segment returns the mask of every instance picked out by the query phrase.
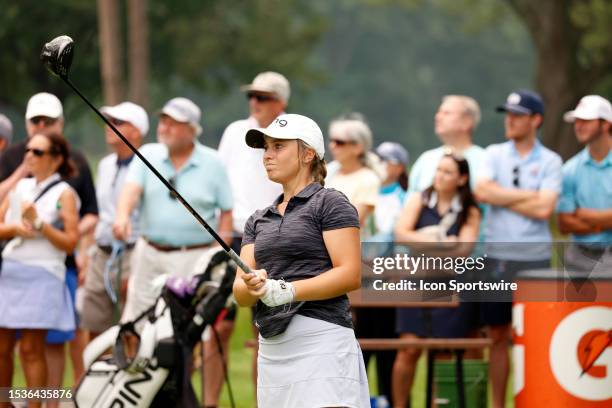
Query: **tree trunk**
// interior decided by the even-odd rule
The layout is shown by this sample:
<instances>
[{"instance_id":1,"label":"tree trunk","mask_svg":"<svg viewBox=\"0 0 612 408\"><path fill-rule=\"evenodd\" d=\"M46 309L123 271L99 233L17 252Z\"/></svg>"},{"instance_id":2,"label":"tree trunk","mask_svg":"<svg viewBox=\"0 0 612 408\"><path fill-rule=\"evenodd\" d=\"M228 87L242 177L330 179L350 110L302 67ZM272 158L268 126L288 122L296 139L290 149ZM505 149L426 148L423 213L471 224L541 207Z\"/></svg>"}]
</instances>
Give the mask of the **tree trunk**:
<instances>
[{"instance_id":1,"label":"tree trunk","mask_svg":"<svg viewBox=\"0 0 612 408\"><path fill-rule=\"evenodd\" d=\"M103 96L105 104L115 105L124 99L123 89L122 58L121 60L122 50L119 26L119 21L118 4L117 0L98 0L98 13L99 35L101 58L101 76L103 87Z\"/></svg>"},{"instance_id":2,"label":"tree trunk","mask_svg":"<svg viewBox=\"0 0 612 408\"><path fill-rule=\"evenodd\" d=\"M148 105L149 58L148 20L147 17L147 0L128 0L129 27L129 94L130 100L145 107Z\"/></svg>"}]
</instances>

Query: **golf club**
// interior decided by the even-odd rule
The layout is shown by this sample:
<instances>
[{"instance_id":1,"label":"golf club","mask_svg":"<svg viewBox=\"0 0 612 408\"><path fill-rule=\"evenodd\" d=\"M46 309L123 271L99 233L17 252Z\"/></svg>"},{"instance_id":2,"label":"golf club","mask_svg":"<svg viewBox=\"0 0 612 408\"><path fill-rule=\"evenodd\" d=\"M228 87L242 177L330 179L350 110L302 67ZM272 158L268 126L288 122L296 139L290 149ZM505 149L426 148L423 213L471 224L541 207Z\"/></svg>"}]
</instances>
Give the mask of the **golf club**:
<instances>
[{"instance_id":1,"label":"golf club","mask_svg":"<svg viewBox=\"0 0 612 408\"><path fill-rule=\"evenodd\" d=\"M115 127L76 87L68 78L69 71L72 61L74 49L74 42L70 36L62 35L52 40L44 45L40 57L43 62L49 71L60 78L78 94L81 98L113 131L132 151L155 175L177 199L196 219L206 230L222 247L228 254L245 273L254 273L241 259L221 238L170 183L160 174L157 170Z\"/></svg>"}]
</instances>

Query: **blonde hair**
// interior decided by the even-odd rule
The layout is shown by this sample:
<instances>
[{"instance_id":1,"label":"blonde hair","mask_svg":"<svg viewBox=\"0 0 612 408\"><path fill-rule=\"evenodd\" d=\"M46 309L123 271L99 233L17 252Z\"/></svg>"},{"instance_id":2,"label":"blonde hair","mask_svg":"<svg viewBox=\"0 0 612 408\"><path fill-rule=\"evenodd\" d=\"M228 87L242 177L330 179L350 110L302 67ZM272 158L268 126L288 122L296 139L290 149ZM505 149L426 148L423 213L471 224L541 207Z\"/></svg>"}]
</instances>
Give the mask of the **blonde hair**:
<instances>
[{"instance_id":1,"label":"blonde hair","mask_svg":"<svg viewBox=\"0 0 612 408\"><path fill-rule=\"evenodd\" d=\"M462 95L445 95L442 100L443 103L451 100L455 100L462 104L464 108L464 114L468 116L472 121L473 125L472 130L476 129L479 124L481 120L481 113L479 105L477 101L473 98L468 96Z\"/></svg>"},{"instance_id":2,"label":"blonde hair","mask_svg":"<svg viewBox=\"0 0 612 408\"><path fill-rule=\"evenodd\" d=\"M316 183L317 182L323 186L325 185L325 179L327 175L327 171L326 166L324 159L319 158L315 152L313 159L310 164L311 175ZM299 151L301 156L303 152L307 149L313 150L310 146L303 141L298 139L298 145Z\"/></svg>"}]
</instances>

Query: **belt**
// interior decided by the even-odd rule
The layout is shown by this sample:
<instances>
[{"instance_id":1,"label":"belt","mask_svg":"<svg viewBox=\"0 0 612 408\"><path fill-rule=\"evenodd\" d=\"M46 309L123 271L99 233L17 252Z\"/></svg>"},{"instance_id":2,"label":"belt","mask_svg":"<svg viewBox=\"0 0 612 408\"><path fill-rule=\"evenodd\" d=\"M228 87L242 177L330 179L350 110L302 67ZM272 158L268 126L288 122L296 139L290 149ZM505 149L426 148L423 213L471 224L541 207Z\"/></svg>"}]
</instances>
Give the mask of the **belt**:
<instances>
[{"instance_id":1,"label":"belt","mask_svg":"<svg viewBox=\"0 0 612 408\"><path fill-rule=\"evenodd\" d=\"M197 249L201 249L210 247L213 243L204 243L187 245L179 246L175 246L167 245L156 243L144 237L143 238L148 244L154 248L159 251L166 252L179 251L183 251Z\"/></svg>"},{"instance_id":2,"label":"belt","mask_svg":"<svg viewBox=\"0 0 612 408\"><path fill-rule=\"evenodd\" d=\"M106 254L109 255L112 253L112 246L110 245L101 245L97 244L97 247ZM129 243L125 245L125 249L128 250L134 249L135 243Z\"/></svg>"}]
</instances>

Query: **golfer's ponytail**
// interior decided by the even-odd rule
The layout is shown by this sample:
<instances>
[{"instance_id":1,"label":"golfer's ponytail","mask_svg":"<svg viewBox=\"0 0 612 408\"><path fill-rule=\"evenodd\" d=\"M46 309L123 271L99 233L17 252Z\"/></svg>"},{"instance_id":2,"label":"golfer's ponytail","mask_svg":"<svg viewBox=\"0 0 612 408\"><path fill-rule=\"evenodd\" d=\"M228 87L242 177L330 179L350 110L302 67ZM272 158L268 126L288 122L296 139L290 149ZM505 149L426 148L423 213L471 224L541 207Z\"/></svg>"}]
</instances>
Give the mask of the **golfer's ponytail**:
<instances>
[{"instance_id":1,"label":"golfer's ponytail","mask_svg":"<svg viewBox=\"0 0 612 408\"><path fill-rule=\"evenodd\" d=\"M311 173L314 179L314 181L320 183L323 187L325 184L325 179L327 175L327 171L325 161L317 156L316 155L312 162L311 167Z\"/></svg>"},{"instance_id":2,"label":"golfer's ponytail","mask_svg":"<svg viewBox=\"0 0 612 408\"><path fill-rule=\"evenodd\" d=\"M315 154L313 159L310 164L310 168L311 174L315 182L317 182L323 186L325 185L325 179L327 175L327 171L326 166L324 159L320 158ZM310 146L303 141L298 139L298 145L300 157L301 157L305 149L314 150Z\"/></svg>"}]
</instances>

